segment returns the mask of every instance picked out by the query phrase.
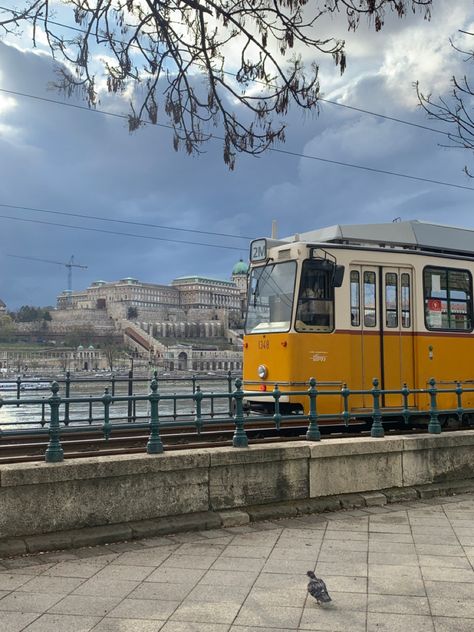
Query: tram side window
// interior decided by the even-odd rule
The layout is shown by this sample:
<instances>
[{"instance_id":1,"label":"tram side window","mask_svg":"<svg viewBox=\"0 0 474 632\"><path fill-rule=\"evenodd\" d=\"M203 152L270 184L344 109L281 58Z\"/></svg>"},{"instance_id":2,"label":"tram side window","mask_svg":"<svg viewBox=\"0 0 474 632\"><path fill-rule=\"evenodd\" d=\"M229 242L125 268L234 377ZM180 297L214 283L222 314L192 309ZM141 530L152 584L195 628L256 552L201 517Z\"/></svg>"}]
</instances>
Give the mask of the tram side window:
<instances>
[{"instance_id":1,"label":"tram side window","mask_svg":"<svg viewBox=\"0 0 474 632\"><path fill-rule=\"evenodd\" d=\"M402 328L411 328L411 294L410 275L406 273L401 273L401 310Z\"/></svg>"},{"instance_id":2,"label":"tram side window","mask_svg":"<svg viewBox=\"0 0 474 632\"><path fill-rule=\"evenodd\" d=\"M360 275L358 271L353 270L350 274L350 293L351 315L351 326L360 326Z\"/></svg>"},{"instance_id":3,"label":"tram side window","mask_svg":"<svg viewBox=\"0 0 474 632\"><path fill-rule=\"evenodd\" d=\"M424 273L425 324L428 329L455 330L472 330L472 280L470 272L466 270L426 267Z\"/></svg>"},{"instance_id":4,"label":"tram side window","mask_svg":"<svg viewBox=\"0 0 474 632\"><path fill-rule=\"evenodd\" d=\"M307 260L303 264L295 327L297 331L304 332L329 332L333 330L334 326L334 289L331 282L333 270L326 267L321 261L315 260Z\"/></svg>"},{"instance_id":5,"label":"tram side window","mask_svg":"<svg viewBox=\"0 0 474 632\"><path fill-rule=\"evenodd\" d=\"M366 327L376 327L376 274L372 271L364 271L364 325Z\"/></svg>"},{"instance_id":6,"label":"tram side window","mask_svg":"<svg viewBox=\"0 0 474 632\"><path fill-rule=\"evenodd\" d=\"M396 273L386 273L385 278L385 292L386 328L394 328L398 327L398 281Z\"/></svg>"}]
</instances>

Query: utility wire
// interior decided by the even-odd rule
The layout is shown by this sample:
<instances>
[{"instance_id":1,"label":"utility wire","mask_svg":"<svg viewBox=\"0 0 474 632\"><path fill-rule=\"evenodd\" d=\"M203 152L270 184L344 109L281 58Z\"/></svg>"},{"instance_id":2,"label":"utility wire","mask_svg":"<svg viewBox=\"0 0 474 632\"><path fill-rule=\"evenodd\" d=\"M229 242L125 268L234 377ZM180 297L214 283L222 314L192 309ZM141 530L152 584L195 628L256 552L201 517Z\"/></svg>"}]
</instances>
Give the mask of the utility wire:
<instances>
[{"instance_id":1,"label":"utility wire","mask_svg":"<svg viewBox=\"0 0 474 632\"><path fill-rule=\"evenodd\" d=\"M319 157L305 154L301 154L287 150L272 148L268 148L269 151L286 154L289 155L319 161L336 165L346 167L377 173L423 182L445 186L466 190L474 191L474 187L472 187L426 178L385 170L334 160Z\"/></svg>"},{"instance_id":2,"label":"utility wire","mask_svg":"<svg viewBox=\"0 0 474 632\"><path fill-rule=\"evenodd\" d=\"M314 160L330 164L372 172L411 180L424 182L454 188L474 191L474 187L447 182L434 179L424 178L396 172L374 168L353 163L348 163L307 154L268 147L268 151L279 153L301 158ZM34 99L67 107L71 107L87 111L123 119L128 120L128 116L109 112L104 110L92 109L88 107L47 98L11 90L0 88L0 92ZM139 120L142 125L151 125L168 129L174 129L169 125L156 123L152 124L147 121ZM225 139L216 135L210 135L210 139L225 141Z\"/></svg>"},{"instance_id":3,"label":"utility wire","mask_svg":"<svg viewBox=\"0 0 474 632\"><path fill-rule=\"evenodd\" d=\"M55 226L77 230L107 234L130 237L139 239L143 239L189 245L196 246L202 246L243 252L247 250L241 246L241 248L216 244L169 239L148 235L141 235L117 231L112 231L103 229L81 226L70 225L54 222L49 222L42 220L15 217L4 215L0 215L0 219L4 219L23 222L52 226Z\"/></svg>"},{"instance_id":4,"label":"utility wire","mask_svg":"<svg viewBox=\"0 0 474 632\"><path fill-rule=\"evenodd\" d=\"M445 131L430 127L410 121L408 121L398 118L364 109L339 102L327 99L320 97L318 100L322 102L352 110L361 113L366 114L395 122L429 131L443 135L450 136L450 133Z\"/></svg>"},{"instance_id":5,"label":"utility wire","mask_svg":"<svg viewBox=\"0 0 474 632\"><path fill-rule=\"evenodd\" d=\"M359 112L365 114L406 125L415 127L443 135L450 136L450 133L445 131L402 119L360 108L339 102L319 97L318 101ZM61 27L83 34L87 34L87 31L78 27L65 24L48 19L48 23L57 26ZM14 10L0 6L0 10L8 11L20 18L22 14ZM238 74L228 71L223 70L223 74L231 76L235 78ZM126 45L126 42L112 38L113 43ZM266 86L265 82L257 79L253 82ZM140 50L140 47L136 44L131 44L131 47ZM32 16L22 18L24 19L33 20ZM144 49L152 52L150 49ZM201 64L195 64L198 66Z\"/></svg>"},{"instance_id":6,"label":"utility wire","mask_svg":"<svg viewBox=\"0 0 474 632\"><path fill-rule=\"evenodd\" d=\"M0 203L0 207L19 210L23 210L48 214L59 215L84 219L90 219L107 222L145 227L184 232L231 238L243 239L250 242L255 237L248 237L216 232L181 228L167 226L150 223L140 222L110 218L66 211L62 211L16 205Z\"/></svg>"}]
</instances>

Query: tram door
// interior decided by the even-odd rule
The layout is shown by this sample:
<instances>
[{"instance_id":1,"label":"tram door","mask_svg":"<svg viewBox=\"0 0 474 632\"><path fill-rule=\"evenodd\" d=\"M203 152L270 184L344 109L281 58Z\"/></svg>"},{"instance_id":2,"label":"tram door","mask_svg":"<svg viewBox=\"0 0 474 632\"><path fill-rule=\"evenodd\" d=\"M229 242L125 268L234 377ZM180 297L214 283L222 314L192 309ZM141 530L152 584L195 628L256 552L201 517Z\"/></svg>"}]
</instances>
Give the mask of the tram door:
<instances>
[{"instance_id":1,"label":"tram door","mask_svg":"<svg viewBox=\"0 0 474 632\"><path fill-rule=\"evenodd\" d=\"M383 294L381 302L382 310L382 319L381 328L383 365L382 388L400 390L405 382L409 387L414 388L414 347L412 301L412 272L410 268L381 268L381 283L383 290ZM393 395L385 395L383 404L387 407L394 406L398 407L403 405L402 395Z\"/></svg>"},{"instance_id":2,"label":"tram door","mask_svg":"<svg viewBox=\"0 0 474 632\"><path fill-rule=\"evenodd\" d=\"M358 278L360 283L360 311L358 324L354 323L354 319L351 314L352 325L361 331L359 370L363 389L372 389L372 379L377 376L381 390L400 390L405 382L410 387L414 387L414 348L413 325L413 277L411 268L372 266L358 266L351 269L351 279ZM401 407L403 403L402 395L388 394L381 399L381 405L385 407ZM363 398L363 407L371 407L373 402L371 395ZM351 288L352 295L355 288Z\"/></svg>"}]
</instances>

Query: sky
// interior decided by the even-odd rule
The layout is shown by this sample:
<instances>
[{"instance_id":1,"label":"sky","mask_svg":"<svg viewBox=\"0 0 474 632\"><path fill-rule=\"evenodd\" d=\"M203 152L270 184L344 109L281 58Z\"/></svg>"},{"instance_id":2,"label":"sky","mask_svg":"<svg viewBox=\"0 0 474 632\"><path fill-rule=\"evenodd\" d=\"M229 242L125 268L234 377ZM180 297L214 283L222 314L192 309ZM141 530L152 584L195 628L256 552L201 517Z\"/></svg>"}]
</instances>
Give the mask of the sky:
<instances>
[{"instance_id":1,"label":"sky","mask_svg":"<svg viewBox=\"0 0 474 632\"><path fill-rule=\"evenodd\" d=\"M237 260L248 259L249 239L270 235L272 220L276 220L280 238L334 224L386 222L415 219L474 228L474 191L406 179L314 160L314 156L474 188L474 181L463 174L463 166L473 160L470 152L442 147L445 136L323 102L317 115L291 108L286 119L286 142L274 147L297 155L271 151L259 157L239 155L234 172L223 164L221 141L211 140L197 157L173 150L170 130L147 125L130 135L126 120L0 92L0 297L12 311L23 305L55 305L57 295L67 287L66 266L8 257L12 254L67 263L74 254L75 261L88 269L73 269L73 289L80 291L99 278L110 282L130 275L144 282L169 284L177 276L197 275L228 279ZM459 38L458 29L473 30L474 1L434 0L431 21L410 14L404 21L388 14L382 32L376 33L364 20L356 33L348 33L344 21L337 17L316 25L320 33L345 38L348 66L342 77L331 61L318 57L323 98L442 130L442 124L428 119L418 106L413 84L418 79L425 93L448 94L450 76L467 72L466 62L450 48L449 37ZM61 101L66 98L47 87L55 78L53 62L44 49L33 50L27 35L0 39L0 88ZM144 227L10 208L4 205L19 206L158 225L169 228ZM101 109L127 114L127 102L102 94ZM141 235L137 237L84 230L89 228ZM173 229L226 233L226 237ZM66 224L75 228L50 225L46 222ZM303 51L305 58L311 60L310 51ZM74 97L69 103L82 103Z\"/></svg>"}]
</instances>

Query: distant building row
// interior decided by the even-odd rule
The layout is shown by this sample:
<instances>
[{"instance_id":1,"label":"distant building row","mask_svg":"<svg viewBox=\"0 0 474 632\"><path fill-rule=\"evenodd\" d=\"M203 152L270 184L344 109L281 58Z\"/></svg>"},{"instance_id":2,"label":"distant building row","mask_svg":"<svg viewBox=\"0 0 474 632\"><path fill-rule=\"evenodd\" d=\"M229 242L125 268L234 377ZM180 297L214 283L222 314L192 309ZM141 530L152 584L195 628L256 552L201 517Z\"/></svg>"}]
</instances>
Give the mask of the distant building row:
<instances>
[{"instance_id":1,"label":"distant building row","mask_svg":"<svg viewBox=\"0 0 474 632\"><path fill-rule=\"evenodd\" d=\"M172 281L171 285L145 283L130 277L113 282L97 281L85 290L77 292L64 291L58 296L57 307L61 310L106 310L108 314L114 318L145 318L152 315L156 319L159 315L164 320L175 320L185 314L188 320L199 320L211 311L217 313L221 310L242 314L246 298L247 284L247 265L241 261L234 266L231 281L195 276L180 277Z\"/></svg>"}]
</instances>

